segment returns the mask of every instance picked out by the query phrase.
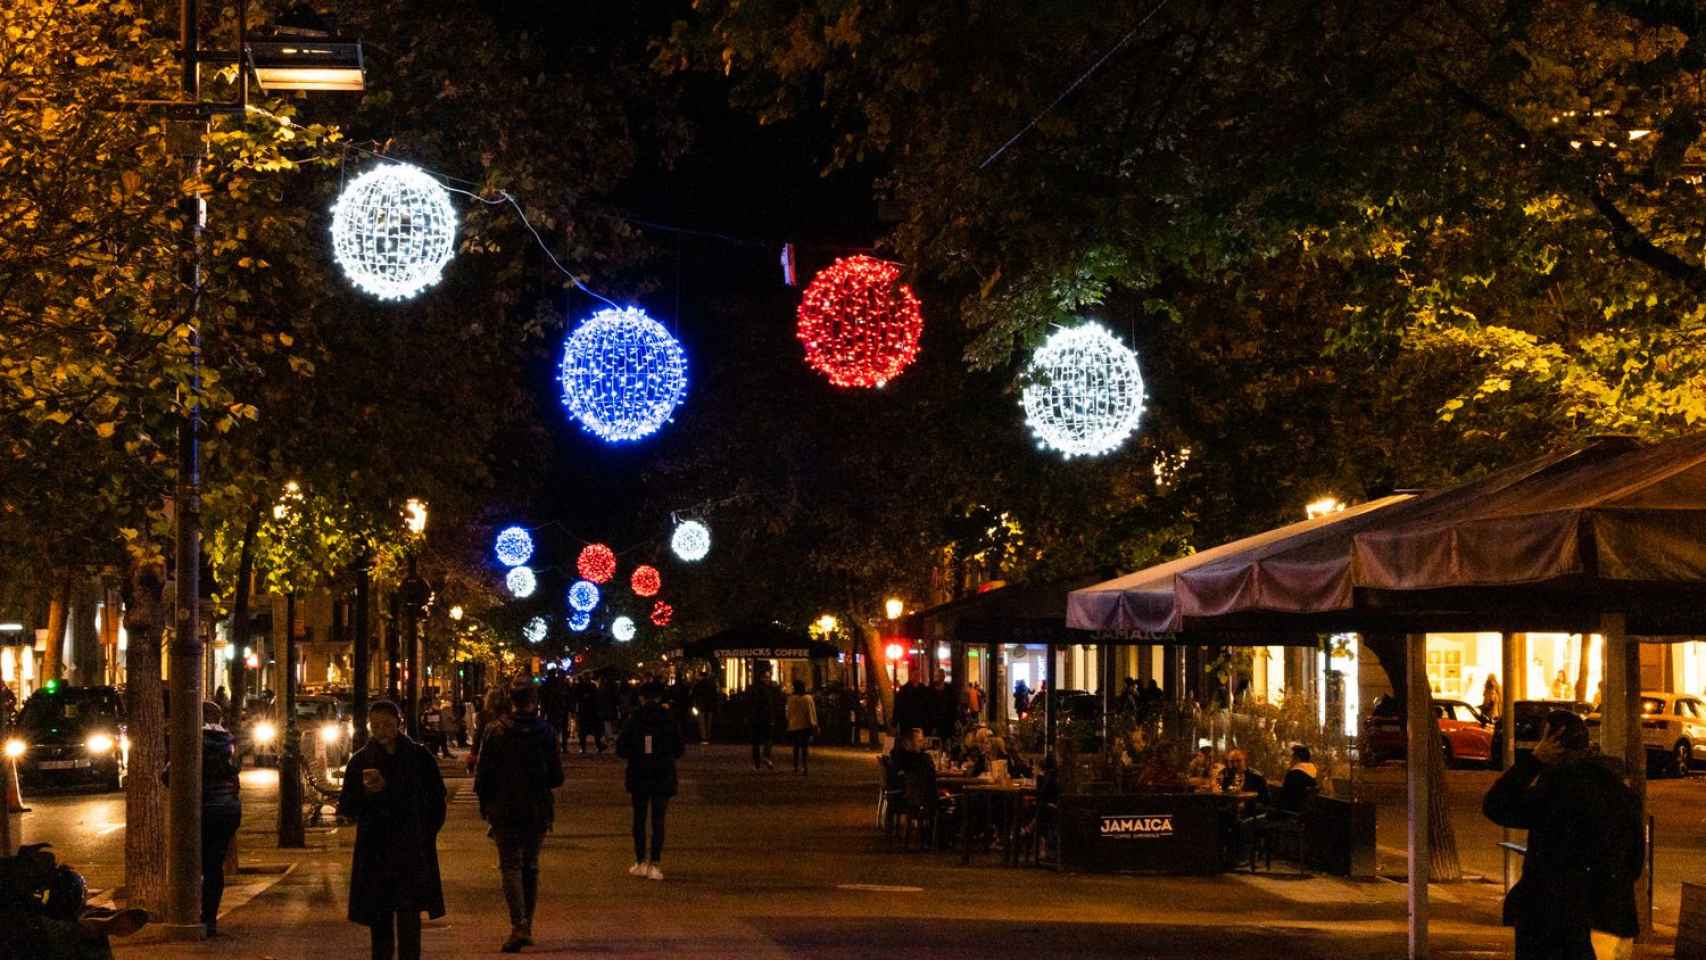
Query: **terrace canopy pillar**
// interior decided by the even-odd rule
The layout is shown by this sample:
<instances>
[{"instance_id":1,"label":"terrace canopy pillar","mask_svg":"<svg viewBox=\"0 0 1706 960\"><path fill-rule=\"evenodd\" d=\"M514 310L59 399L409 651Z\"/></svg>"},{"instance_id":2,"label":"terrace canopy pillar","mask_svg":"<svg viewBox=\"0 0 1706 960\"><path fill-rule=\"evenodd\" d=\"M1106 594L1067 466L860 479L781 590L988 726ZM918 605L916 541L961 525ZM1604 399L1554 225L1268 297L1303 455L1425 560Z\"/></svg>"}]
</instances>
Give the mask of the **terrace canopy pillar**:
<instances>
[{"instance_id":1,"label":"terrace canopy pillar","mask_svg":"<svg viewBox=\"0 0 1706 960\"><path fill-rule=\"evenodd\" d=\"M1430 796L1428 769L1430 742L1435 727L1432 715L1431 693L1426 670L1427 634L1411 633L1406 636L1406 712L1407 758L1408 935L1410 960L1425 960L1430 956L1428 939L1429 895L1428 882L1431 872L1431 856L1429 826Z\"/></svg>"}]
</instances>

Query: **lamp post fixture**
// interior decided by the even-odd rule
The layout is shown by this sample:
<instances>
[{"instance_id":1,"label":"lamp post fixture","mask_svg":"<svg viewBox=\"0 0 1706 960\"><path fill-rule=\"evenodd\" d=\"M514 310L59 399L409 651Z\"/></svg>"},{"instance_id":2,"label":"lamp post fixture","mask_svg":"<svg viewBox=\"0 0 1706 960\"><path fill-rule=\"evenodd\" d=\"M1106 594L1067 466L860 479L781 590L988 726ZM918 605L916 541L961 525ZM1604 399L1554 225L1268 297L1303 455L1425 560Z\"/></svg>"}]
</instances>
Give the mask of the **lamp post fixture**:
<instances>
[{"instance_id":1,"label":"lamp post fixture","mask_svg":"<svg viewBox=\"0 0 1706 960\"><path fill-rule=\"evenodd\" d=\"M201 704L204 698L201 674L203 651L200 616L201 499L199 433L201 340L197 312L201 290L201 238L206 220L206 202L194 187L199 184L209 122L213 114L247 112L249 78L265 67L273 79L268 89L326 89L309 85L317 79L297 69L310 66L303 55L268 50L252 51L247 38L247 0L239 0L237 8L238 48L232 52L207 51L200 48L199 0L180 0L180 78L182 99L165 105L170 121L165 125L169 150L181 162L180 182L190 187L179 203L182 222L180 280L185 291L190 367L186 413L179 426L179 454L174 501L176 519L174 628L168 678L171 701L180 706L171 716L168 760L175 772L169 788L167 808L167 873L165 887L165 929L174 938L199 939L206 934L200 922L201 830ZM200 64L238 64L238 101L212 104L202 101L199 74ZM357 42L357 71L343 74L344 89L362 89Z\"/></svg>"},{"instance_id":2,"label":"lamp post fixture","mask_svg":"<svg viewBox=\"0 0 1706 960\"><path fill-rule=\"evenodd\" d=\"M420 659L420 648L418 631L421 611L431 596L430 586L418 573L419 539L424 537L428 518L427 504L412 497L406 504L404 510L406 527L417 540L411 544L408 559L408 575L402 586L402 601L404 618L404 641L407 645L406 658L406 691L405 696L406 728L412 737L419 738Z\"/></svg>"},{"instance_id":3,"label":"lamp post fixture","mask_svg":"<svg viewBox=\"0 0 1706 960\"><path fill-rule=\"evenodd\" d=\"M885 602L885 611L887 619L891 621L899 619L904 612L904 603L900 598L894 597L890 597Z\"/></svg>"}]
</instances>

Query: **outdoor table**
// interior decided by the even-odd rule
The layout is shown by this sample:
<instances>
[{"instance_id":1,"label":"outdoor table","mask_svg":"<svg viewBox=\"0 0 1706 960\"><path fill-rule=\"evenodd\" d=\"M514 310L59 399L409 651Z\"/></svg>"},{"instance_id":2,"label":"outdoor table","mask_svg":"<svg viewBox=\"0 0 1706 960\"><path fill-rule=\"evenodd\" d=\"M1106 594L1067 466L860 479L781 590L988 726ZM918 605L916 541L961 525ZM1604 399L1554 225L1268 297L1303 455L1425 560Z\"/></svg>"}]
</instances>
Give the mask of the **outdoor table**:
<instances>
[{"instance_id":1,"label":"outdoor table","mask_svg":"<svg viewBox=\"0 0 1706 960\"><path fill-rule=\"evenodd\" d=\"M1035 781L1015 781L1004 783L974 780L966 783L962 791L965 802L961 812L961 842L962 864L970 862L972 845L971 828L971 802L974 797L981 801L991 821L996 799L1001 799L1007 814L1007 834L1003 862L1014 864L1018 862L1016 837L1021 801L1026 795L1034 796L1036 792Z\"/></svg>"}]
</instances>

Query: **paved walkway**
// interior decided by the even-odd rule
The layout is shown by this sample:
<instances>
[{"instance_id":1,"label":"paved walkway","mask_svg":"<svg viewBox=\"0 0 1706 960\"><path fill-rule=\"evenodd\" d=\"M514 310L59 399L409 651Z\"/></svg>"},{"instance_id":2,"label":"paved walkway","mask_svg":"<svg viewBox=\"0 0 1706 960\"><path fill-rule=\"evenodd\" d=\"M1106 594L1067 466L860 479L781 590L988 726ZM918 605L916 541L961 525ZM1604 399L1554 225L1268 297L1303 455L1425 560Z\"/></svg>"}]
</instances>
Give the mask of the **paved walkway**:
<instances>
[{"instance_id":1,"label":"paved walkway","mask_svg":"<svg viewBox=\"0 0 1706 960\"><path fill-rule=\"evenodd\" d=\"M682 766L682 794L671 808L664 883L629 878L631 849L619 761L570 756L555 829L545 846L535 953L564 957L924 957L1232 957L1352 960L1403 956L1405 911L1402 884L1301 877L1285 871L1201 879L1086 876L1001 866L990 857L963 868L956 855L890 852L874 825L875 762L870 753L821 751L809 780L781 770L754 773L736 747L694 748ZM308 852L245 848L245 901L229 905L218 940L192 944L120 943L119 958L318 958L366 956L366 930L345 922L349 831L315 832ZM507 927L494 859L465 778L453 780L450 820L440 839L449 915L425 928L427 957L494 955ZM1464 884L1434 889L1436 957L1499 957L1509 950L1509 933L1496 925L1497 886Z\"/></svg>"}]
</instances>

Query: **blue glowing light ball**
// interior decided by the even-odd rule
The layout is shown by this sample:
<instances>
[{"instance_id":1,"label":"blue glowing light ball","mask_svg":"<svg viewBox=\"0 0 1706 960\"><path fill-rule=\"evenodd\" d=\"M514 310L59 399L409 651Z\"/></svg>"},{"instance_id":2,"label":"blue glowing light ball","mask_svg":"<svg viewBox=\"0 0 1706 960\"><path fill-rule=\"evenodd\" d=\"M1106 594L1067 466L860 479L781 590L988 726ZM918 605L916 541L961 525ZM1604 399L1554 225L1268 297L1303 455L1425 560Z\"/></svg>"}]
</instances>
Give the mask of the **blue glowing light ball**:
<instances>
[{"instance_id":1,"label":"blue glowing light ball","mask_svg":"<svg viewBox=\"0 0 1706 960\"><path fill-rule=\"evenodd\" d=\"M526 625L523 630L524 639L530 644L537 644L546 638L548 627L546 620L542 617L533 617Z\"/></svg>"},{"instance_id":2,"label":"blue glowing light ball","mask_svg":"<svg viewBox=\"0 0 1706 960\"><path fill-rule=\"evenodd\" d=\"M510 527L500 532L496 539L495 551L498 561L506 567L515 567L526 563L532 556L534 547L532 539L528 531L520 527Z\"/></svg>"},{"instance_id":3,"label":"blue glowing light ball","mask_svg":"<svg viewBox=\"0 0 1706 960\"><path fill-rule=\"evenodd\" d=\"M569 605L574 611L589 612L599 604L600 592L597 586L588 580L581 580L575 582L569 589L567 597Z\"/></svg>"},{"instance_id":4,"label":"blue glowing light ball","mask_svg":"<svg viewBox=\"0 0 1706 960\"><path fill-rule=\"evenodd\" d=\"M568 619L568 625L571 630L577 632L581 632L587 629L590 624L591 618L589 612L575 612Z\"/></svg>"},{"instance_id":5,"label":"blue glowing light ball","mask_svg":"<svg viewBox=\"0 0 1706 960\"><path fill-rule=\"evenodd\" d=\"M534 573L528 566L517 566L509 570L506 576L506 585L515 598L525 598L530 596L534 593L537 586L537 581Z\"/></svg>"},{"instance_id":6,"label":"blue glowing light ball","mask_svg":"<svg viewBox=\"0 0 1706 960\"><path fill-rule=\"evenodd\" d=\"M560 371L564 405L585 429L606 442L634 441L650 435L666 423L687 393L686 356L679 342L663 326L636 308L607 308L581 323L566 339Z\"/></svg>"},{"instance_id":7,"label":"blue glowing light ball","mask_svg":"<svg viewBox=\"0 0 1706 960\"><path fill-rule=\"evenodd\" d=\"M611 627L612 636L619 642L629 642L635 637L636 627L634 622L629 616L618 616L613 621Z\"/></svg>"}]
</instances>

